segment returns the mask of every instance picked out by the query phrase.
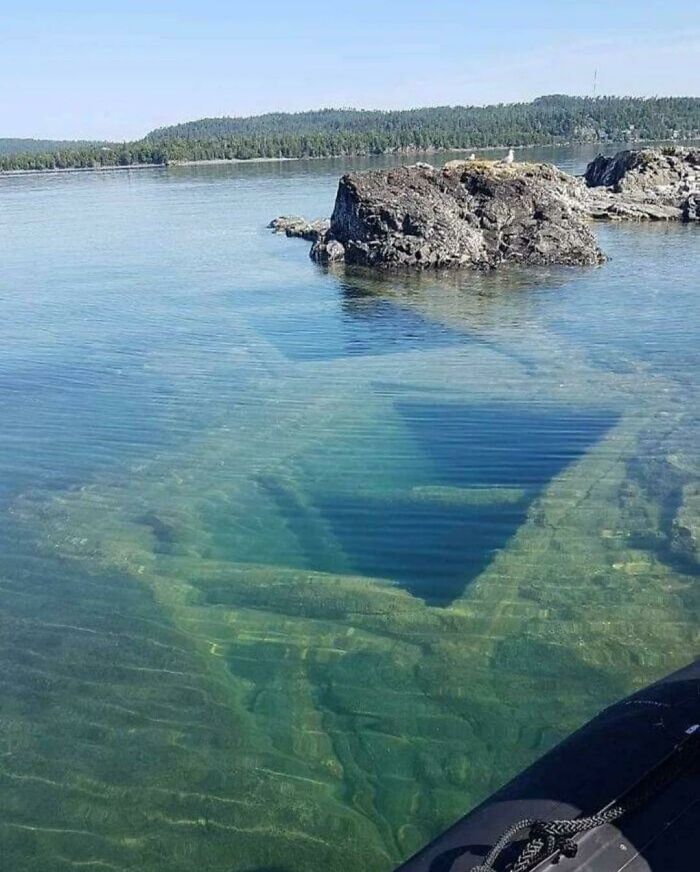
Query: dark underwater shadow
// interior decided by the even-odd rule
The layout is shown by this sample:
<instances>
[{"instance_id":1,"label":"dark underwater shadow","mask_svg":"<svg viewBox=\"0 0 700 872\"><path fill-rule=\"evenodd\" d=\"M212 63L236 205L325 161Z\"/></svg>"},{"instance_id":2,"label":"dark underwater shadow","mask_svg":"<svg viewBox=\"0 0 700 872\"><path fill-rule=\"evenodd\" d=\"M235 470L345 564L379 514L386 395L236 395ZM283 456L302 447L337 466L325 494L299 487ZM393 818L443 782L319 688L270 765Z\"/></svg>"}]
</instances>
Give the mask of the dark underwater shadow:
<instances>
[{"instance_id":1,"label":"dark underwater shadow","mask_svg":"<svg viewBox=\"0 0 700 872\"><path fill-rule=\"evenodd\" d=\"M381 385L381 392L389 397L408 438L409 452L388 453L386 472L402 485L365 488L355 471L365 469L378 440L391 439L391 430L379 430L372 439L354 439L332 450L339 479L351 485L344 488L319 486L310 472L297 483L305 498L301 501L273 479L260 481L290 531L294 532L306 568L323 572L353 573L394 583L431 605L446 606L455 600L489 565L525 521L532 503L554 478L589 451L618 422L617 414L605 409L581 409L555 405L536 406L519 403L466 403L462 400L435 400L429 395L400 385L394 393L390 385ZM342 560L325 546L328 536L341 550Z\"/></svg>"}]
</instances>

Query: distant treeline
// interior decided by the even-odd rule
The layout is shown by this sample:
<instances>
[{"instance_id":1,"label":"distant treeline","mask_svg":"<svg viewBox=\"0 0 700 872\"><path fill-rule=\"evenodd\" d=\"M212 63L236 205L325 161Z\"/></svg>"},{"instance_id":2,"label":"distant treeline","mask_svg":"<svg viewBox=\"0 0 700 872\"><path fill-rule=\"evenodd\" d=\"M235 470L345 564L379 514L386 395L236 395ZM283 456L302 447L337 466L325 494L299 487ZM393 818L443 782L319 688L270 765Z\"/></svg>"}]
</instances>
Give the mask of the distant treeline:
<instances>
[{"instance_id":1,"label":"distant treeline","mask_svg":"<svg viewBox=\"0 0 700 872\"><path fill-rule=\"evenodd\" d=\"M166 150L145 140L137 142L111 145L109 146L77 145L39 153L21 153L0 155L0 171L73 169L162 164L169 162Z\"/></svg>"},{"instance_id":2,"label":"distant treeline","mask_svg":"<svg viewBox=\"0 0 700 872\"><path fill-rule=\"evenodd\" d=\"M700 137L700 98L643 98L609 97L588 98L557 95L538 98L530 103L505 104L482 107L439 107L397 111L376 111L333 109L290 114L275 113L245 118L208 118L155 130L139 141L121 144L85 144L39 152L0 155L0 170L73 168L151 164L198 160L270 158L293 158L374 154L398 151L481 148L491 146L553 144L564 142L614 142L662 139L686 139Z\"/></svg>"},{"instance_id":3,"label":"distant treeline","mask_svg":"<svg viewBox=\"0 0 700 872\"><path fill-rule=\"evenodd\" d=\"M106 143L93 141L57 140L18 138L0 138L0 155L35 154L43 154L66 150L73 150L80 147L86 147L96 148Z\"/></svg>"}]
</instances>

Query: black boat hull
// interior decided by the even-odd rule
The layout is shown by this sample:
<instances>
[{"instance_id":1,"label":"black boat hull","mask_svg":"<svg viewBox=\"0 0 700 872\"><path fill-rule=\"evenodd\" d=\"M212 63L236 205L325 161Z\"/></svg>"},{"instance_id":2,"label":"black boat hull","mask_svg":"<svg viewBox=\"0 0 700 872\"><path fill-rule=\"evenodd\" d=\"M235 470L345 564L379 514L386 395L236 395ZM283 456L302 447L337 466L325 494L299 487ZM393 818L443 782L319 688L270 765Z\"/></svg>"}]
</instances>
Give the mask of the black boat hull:
<instances>
[{"instance_id":1,"label":"black boat hull","mask_svg":"<svg viewBox=\"0 0 700 872\"><path fill-rule=\"evenodd\" d=\"M397 872L466 872L480 865L490 849L508 827L523 819L553 820L592 815L625 794L685 744L700 739L700 660L608 708L402 865ZM682 772L636 809L622 816L618 822L600 827L577 838L578 853L574 859L564 859L556 866L550 858L536 865L537 872L687 872L700 872L700 772L696 766ZM502 858L496 869L503 869L508 858Z\"/></svg>"}]
</instances>

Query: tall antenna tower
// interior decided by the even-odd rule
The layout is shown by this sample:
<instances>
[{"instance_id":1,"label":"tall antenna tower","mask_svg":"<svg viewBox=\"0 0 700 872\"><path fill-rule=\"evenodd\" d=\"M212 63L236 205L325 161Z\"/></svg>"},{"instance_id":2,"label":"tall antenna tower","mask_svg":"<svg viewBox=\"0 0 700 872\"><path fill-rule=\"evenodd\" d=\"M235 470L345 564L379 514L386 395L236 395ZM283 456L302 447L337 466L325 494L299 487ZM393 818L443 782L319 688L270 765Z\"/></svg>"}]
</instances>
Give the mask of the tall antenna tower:
<instances>
[{"instance_id":1,"label":"tall antenna tower","mask_svg":"<svg viewBox=\"0 0 700 872\"><path fill-rule=\"evenodd\" d=\"M598 72L597 67L594 72L593 82L592 95L594 99L596 97L597 87L597 78Z\"/></svg>"}]
</instances>

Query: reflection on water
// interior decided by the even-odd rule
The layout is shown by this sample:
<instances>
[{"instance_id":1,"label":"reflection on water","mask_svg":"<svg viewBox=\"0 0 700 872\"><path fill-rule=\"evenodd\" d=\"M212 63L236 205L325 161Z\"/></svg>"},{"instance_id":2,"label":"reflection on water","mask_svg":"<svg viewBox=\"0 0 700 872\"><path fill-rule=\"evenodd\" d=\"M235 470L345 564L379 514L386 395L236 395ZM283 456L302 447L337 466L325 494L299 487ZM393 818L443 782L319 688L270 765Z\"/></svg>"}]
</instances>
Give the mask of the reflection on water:
<instances>
[{"instance_id":1,"label":"reflection on water","mask_svg":"<svg viewBox=\"0 0 700 872\"><path fill-rule=\"evenodd\" d=\"M308 245L269 234L264 225L277 213L328 214L339 172L356 160L1 179L0 372L0 668L0 852L9 870L56 872L88 868L137 872L386 871L609 701L688 661L698 651L699 458L697 281L700 256L696 228L612 226L596 230L611 260L601 267L398 277L320 269L307 258ZM590 154L583 149L538 152L580 172Z\"/></svg>"},{"instance_id":2,"label":"reflection on water","mask_svg":"<svg viewBox=\"0 0 700 872\"><path fill-rule=\"evenodd\" d=\"M290 360L309 361L368 354L387 354L399 351L434 348L458 342L459 334L455 331L424 318L416 312L402 308L383 299L365 298L358 299L344 298L341 306L299 315L284 313L253 321L254 326Z\"/></svg>"}]
</instances>

